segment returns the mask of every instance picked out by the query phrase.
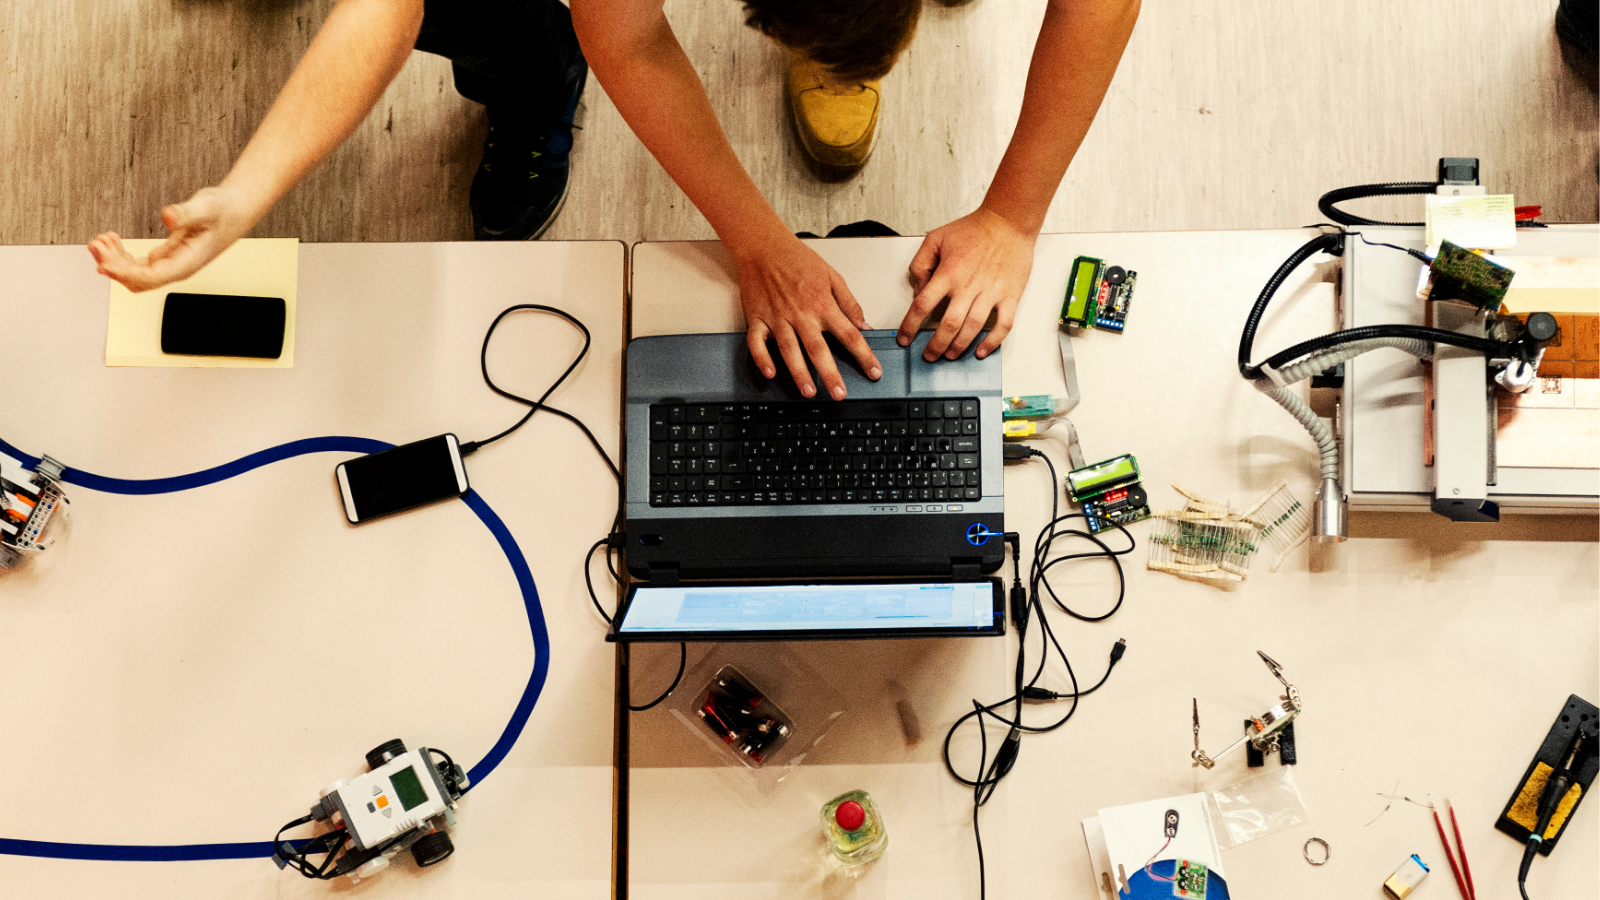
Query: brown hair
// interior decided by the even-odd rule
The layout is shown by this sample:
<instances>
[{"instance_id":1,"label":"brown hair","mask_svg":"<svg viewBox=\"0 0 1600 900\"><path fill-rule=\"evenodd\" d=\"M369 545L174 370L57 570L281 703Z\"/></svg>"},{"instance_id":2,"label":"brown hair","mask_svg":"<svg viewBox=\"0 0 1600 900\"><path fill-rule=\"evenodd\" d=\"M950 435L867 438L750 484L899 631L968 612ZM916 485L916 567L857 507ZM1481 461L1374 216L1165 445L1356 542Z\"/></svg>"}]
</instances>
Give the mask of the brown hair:
<instances>
[{"instance_id":1,"label":"brown hair","mask_svg":"<svg viewBox=\"0 0 1600 900\"><path fill-rule=\"evenodd\" d=\"M921 10L922 0L744 0L747 25L824 66L832 75L842 81L872 80L886 76L900 51L909 43Z\"/></svg>"}]
</instances>

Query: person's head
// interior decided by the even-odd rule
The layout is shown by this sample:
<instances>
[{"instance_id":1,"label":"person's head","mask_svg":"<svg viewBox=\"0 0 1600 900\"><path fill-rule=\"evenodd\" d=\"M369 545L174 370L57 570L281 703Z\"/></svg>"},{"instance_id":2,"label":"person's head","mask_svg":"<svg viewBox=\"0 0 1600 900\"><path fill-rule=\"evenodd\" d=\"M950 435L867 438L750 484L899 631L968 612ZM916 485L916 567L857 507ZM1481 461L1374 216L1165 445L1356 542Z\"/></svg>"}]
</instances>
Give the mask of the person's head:
<instances>
[{"instance_id":1,"label":"person's head","mask_svg":"<svg viewBox=\"0 0 1600 900\"><path fill-rule=\"evenodd\" d=\"M825 67L839 82L856 82L880 78L887 74L899 54L910 41L920 14L922 0L744 0L747 24L790 49L800 53Z\"/></svg>"}]
</instances>

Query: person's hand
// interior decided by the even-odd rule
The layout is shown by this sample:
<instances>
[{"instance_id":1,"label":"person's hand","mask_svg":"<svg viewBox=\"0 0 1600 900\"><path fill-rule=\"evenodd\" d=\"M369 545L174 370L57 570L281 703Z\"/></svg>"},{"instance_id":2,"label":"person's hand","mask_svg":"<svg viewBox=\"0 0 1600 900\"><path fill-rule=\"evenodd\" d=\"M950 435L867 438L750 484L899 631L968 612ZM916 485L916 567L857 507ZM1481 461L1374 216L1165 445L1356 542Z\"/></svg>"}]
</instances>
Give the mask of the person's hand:
<instances>
[{"instance_id":1,"label":"person's hand","mask_svg":"<svg viewBox=\"0 0 1600 900\"><path fill-rule=\"evenodd\" d=\"M222 188L208 187L200 190L186 202L167 206L162 211L162 221L172 234L143 260L130 255L115 232L103 233L89 242L88 249L97 264L98 273L115 280L134 292L149 290L189 277L247 232L253 223Z\"/></svg>"},{"instance_id":2,"label":"person's hand","mask_svg":"<svg viewBox=\"0 0 1600 900\"><path fill-rule=\"evenodd\" d=\"M996 324L974 353L980 360L997 349L1014 324L1016 309L1031 272L1036 235L1019 228L1000 215L980 206L977 210L928 234L909 267L916 295L899 328L897 338L900 345L909 346L926 317L947 297L950 303L923 354L925 361L956 358L969 347L992 311L996 312Z\"/></svg>"},{"instance_id":3,"label":"person's hand","mask_svg":"<svg viewBox=\"0 0 1600 900\"><path fill-rule=\"evenodd\" d=\"M869 327L859 305L840 275L800 239L785 235L786 239L766 243L752 256L738 259L740 297L747 319L747 344L754 360L766 378L776 377L776 368L766 345L769 336L775 339L782 358L803 396L810 398L817 393L805 361L809 357L828 395L837 401L845 398L846 390L823 333L831 334L848 349L868 377L877 381L883 369L860 331Z\"/></svg>"}]
</instances>

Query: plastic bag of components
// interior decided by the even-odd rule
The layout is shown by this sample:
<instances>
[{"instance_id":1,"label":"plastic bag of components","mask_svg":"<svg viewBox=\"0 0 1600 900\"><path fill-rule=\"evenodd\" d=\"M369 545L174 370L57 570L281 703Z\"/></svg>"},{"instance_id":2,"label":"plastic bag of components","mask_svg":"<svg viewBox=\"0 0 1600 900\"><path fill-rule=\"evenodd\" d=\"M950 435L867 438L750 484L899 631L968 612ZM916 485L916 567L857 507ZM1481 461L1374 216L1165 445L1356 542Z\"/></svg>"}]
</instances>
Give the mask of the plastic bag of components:
<instances>
[{"instance_id":1,"label":"plastic bag of components","mask_svg":"<svg viewBox=\"0 0 1600 900\"><path fill-rule=\"evenodd\" d=\"M702 739L721 760L743 772L743 780L762 794L771 790L799 765L849 707L846 699L789 647L775 643L729 643L714 645L687 670L669 706L673 716Z\"/></svg>"},{"instance_id":2,"label":"plastic bag of components","mask_svg":"<svg viewBox=\"0 0 1600 900\"><path fill-rule=\"evenodd\" d=\"M1247 778L1208 794L1215 821L1219 827L1219 842L1223 849L1230 849L1287 828L1307 822L1309 815L1293 777L1294 766L1280 766Z\"/></svg>"}]
</instances>

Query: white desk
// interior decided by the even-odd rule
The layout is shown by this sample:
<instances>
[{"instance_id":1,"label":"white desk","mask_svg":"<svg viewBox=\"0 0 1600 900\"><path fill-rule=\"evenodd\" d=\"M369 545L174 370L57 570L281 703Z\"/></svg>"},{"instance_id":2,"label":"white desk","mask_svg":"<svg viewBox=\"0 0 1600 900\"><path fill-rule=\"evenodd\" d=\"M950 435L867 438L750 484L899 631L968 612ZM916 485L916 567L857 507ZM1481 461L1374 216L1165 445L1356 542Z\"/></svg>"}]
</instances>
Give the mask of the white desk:
<instances>
[{"instance_id":1,"label":"white desk","mask_svg":"<svg viewBox=\"0 0 1600 900\"><path fill-rule=\"evenodd\" d=\"M1281 690L1253 653L1260 648L1279 660L1305 697L1296 776L1312 821L1224 854L1237 897L1378 897L1381 881L1413 851L1435 867L1424 897L1456 897L1428 811L1400 801L1372 825L1392 789L1415 798L1449 796L1457 807L1477 886L1484 897L1512 896L1521 847L1491 826L1568 694L1600 695L1600 583L1594 519L1521 518L1496 526L1456 526L1427 515L1357 516L1347 545L1294 551L1275 575L1258 564L1248 582L1228 592L1146 570L1144 546L1127 558L1128 601L1109 622L1092 625L1052 616L1081 679L1098 679L1113 641L1127 638L1128 656L1058 733L1025 738L1017 767L981 813L990 897L1094 896L1080 822L1100 808L1221 787L1250 773L1239 753L1208 773L1189 765L1191 696L1199 698L1208 751L1232 743L1240 722ZM657 710L633 718L630 822L631 894L634 898L974 897L978 888L969 791L946 776L938 759L945 728L977 698L1005 697L1015 638L796 645L797 651L850 695L853 706L815 754L769 796L750 792L668 714ZM1156 507L1181 506L1173 481L1218 499L1247 501L1284 479L1303 502L1312 499L1315 448L1298 424L1239 378L1234 361L1243 315L1268 276L1308 235L1280 232L1056 235L1040 239L1032 279L1003 358L1007 394L1061 393L1055 322L1074 255L1091 254L1140 273L1126 335L1093 332L1075 342L1083 400L1073 416L1089 460L1136 453ZM743 329L730 262L716 243L662 243L633 248L631 334ZM920 238L812 241L848 281L875 327L895 328L912 294L904 274ZM816 816L822 801L858 786L881 800L891 838L887 855L855 876L828 872ZM1256 344L1258 355L1335 327L1329 266L1306 266L1281 289ZM1590 896L1599 870L1597 812L1585 804L1552 857L1536 861L1528 890L1537 898ZM1042 466L1032 463L1007 468L1007 527L1022 532L1027 547L1046 520L1051 487ZM1113 600L1110 565L1096 562L1062 567L1055 584L1084 609L1100 611ZM677 664L675 647L635 650L634 698L653 696ZM921 717L924 739L908 748L893 710L905 696ZM1317 869L1301 860L1301 844L1313 834L1330 842L1333 861ZM971 773L976 737L955 754ZM1064 473L1063 446L1044 443ZM1045 683L1067 690L1060 672ZM1131 528L1142 544L1150 525Z\"/></svg>"},{"instance_id":2,"label":"white desk","mask_svg":"<svg viewBox=\"0 0 1600 900\"><path fill-rule=\"evenodd\" d=\"M466 504L453 501L355 528L345 524L331 470L350 454L322 453L290 459L204 488L143 498L67 487L74 514L69 535L28 570L0 574L0 705L7 786L0 793L0 838L96 844L184 844L264 841L314 803L323 784L364 771L364 751L391 737L442 748L470 768L500 739L536 663L528 616L507 558ZM581 415L615 457L624 293L624 246L602 243L304 245L300 250L298 353L294 369L113 369L103 366L107 289L81 247L0 247L0 306L11 362L0 435L21 449L108 477L149 478L195 472L292 439L346 434L400 443L448 431L479 440L511 424L526 408L493 395L478 376L479 345L495 313L517 302L539 302L570 310L594 332L590 356L550 402ZM453 859L420 871L405 857L358 889L368 897L607 897L611 881L612 654L583 589L581 554L614 516L612 477L574 426L539 414L523 430L467 459L470 482L518 541L536 583L551 644L548 677L527 725L501 765L462 801ZM91 862L0 855L0 894L9 897L326 897L349 886L314 884L263 859L200 862ZM579 333L553 316L522 312L502 324L490 354L491 371L505 388L536 397L581 346Z\"/></svg>"}]
</instances>

